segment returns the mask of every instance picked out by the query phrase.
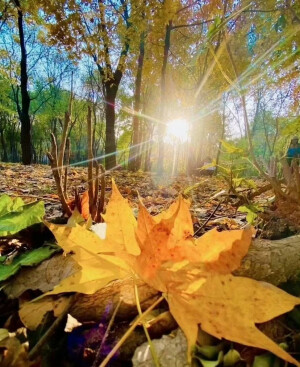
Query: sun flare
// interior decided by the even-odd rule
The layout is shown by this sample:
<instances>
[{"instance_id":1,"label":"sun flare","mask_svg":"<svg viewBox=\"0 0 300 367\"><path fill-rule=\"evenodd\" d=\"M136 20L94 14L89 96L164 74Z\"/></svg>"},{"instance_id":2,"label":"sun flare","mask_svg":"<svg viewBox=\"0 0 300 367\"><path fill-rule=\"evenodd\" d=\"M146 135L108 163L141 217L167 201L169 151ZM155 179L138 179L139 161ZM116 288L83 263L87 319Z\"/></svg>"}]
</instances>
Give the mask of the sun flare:
<instances>
[{"instance_id":1,"label":"sun flare","mask_svg":"<svg viewBox=\"0 0 300 367\"><path fill-rule=\"evenodd\" d=\"M174 140L178 140L182 143L188 141L189 137L189 125L186 119L180 118L181 119L176 119L172 120L167 123L166 132L165 138L166 142L174 142Z\"/></svg>"}]
</instances>

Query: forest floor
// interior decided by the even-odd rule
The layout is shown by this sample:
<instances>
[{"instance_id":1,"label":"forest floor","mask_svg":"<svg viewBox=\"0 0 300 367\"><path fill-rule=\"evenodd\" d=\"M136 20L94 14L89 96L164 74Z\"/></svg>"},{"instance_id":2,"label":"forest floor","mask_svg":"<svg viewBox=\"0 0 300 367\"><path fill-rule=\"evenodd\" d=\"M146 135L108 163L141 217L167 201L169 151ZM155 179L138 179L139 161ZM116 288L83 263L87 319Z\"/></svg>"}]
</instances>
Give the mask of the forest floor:
<instances>
[{"instance_id":1,"label":"forest floor","mask_svg":"<svg viewBox=\"0 0 300 367\"><path fill-rule=\"evenodd\" d=\"M109 200L111 189L111 180L109 176L113 177L122 195L129 200L135 214L137 214L139 195L142 199L144 204L152 215L156 215L167 208L181 194L191 199L191 212L196 232L201 226L203 231L222 225L229 229L241 228L246 225L246 214L238 211L238 198L233 195L227 195L228 189L228 183L221 177L176 175L178 176L162 176L149 172L129 172L125 170L118 170L106 175L106 201ZM13 197L21 197L26 203L37 200L44 200L46 213L46 219L53 220L62 216L61 206L57 194L55 183L50 166L40 165L24 166L20 164L0 163L0 194L5 193ZM279 206L273 204L274 193L270 190L254 198L252 202L263 210L259 215L258 226L260 230L258 234L264 238L275 239L283 238L300 232L300 213L284 203ZM68 174L68 196L73 198L75 186L80 194L87 190L87 167L70 167ZM266 184L263 180L254 179L258 188ZM237 190L242 194L251 191L246 187L241 187Z\"/></svg>"},{"instance_id":2,"label":"forest floor","mask_svg":"<svg viewBox=\"0 0 300 367\"><path fill-rule=\"evenodd\" d=\"M238 189L241 196L229 194L227 181L220 177L179 175L175 177L165 176L159 176L153 173L147 173L141 172L133 173L123 170L118 170L106 175L106 201L108 201L111 193L111 176L113 177L122 195L128 199L134 214L137 216L139 195L142 199L144 204L152 215L156 215L169 207L174 200L181 194L191 200L191 212L195 231L199 236L208 230L214 227L221 229L238 229L247 226L246 214L237 210L242 196L251 190L245 186ZM4 193L13 197L20 197L27 203L38 200L44 200L46 211L46 220L60 222L66 221L62 214L61 206L56 192L56 188L50 166L42 165L24 166L20 164L12 164L0 163L0 196ZM254 198L252 203L262 209L256 221L257 236L262 238L275 239L283 238L293 234L300 233L299 212L286 211L287 206L275 204L272 191L268 191ZM73 195L75 186L80 194L87 190L87 168L77 167L69 168L68 193L70 199ZM17 311L18 305L16 300L10 301L0 290L0 316L5 322L0 327L13 327L14 323L20 324L13 316ZM80 338L84 338L90 341L99 338L99 325L90 323L83 326L79 334L73 334L77 344L82 345ZM88 354L83 359L81 366L90 366ZM7 244L0 242L0 251L5 255ZM256 179L257 188L266 185L264 181ZM251 353L252 348L247 348L246 353ZM90 348L86 348L86 353L91 353ZM11 315L6 322L7 317L2 315ZM54 321L50 320L48 326ZM26 246L25 251L29 250Z\"/></svg>"}]
</instances>

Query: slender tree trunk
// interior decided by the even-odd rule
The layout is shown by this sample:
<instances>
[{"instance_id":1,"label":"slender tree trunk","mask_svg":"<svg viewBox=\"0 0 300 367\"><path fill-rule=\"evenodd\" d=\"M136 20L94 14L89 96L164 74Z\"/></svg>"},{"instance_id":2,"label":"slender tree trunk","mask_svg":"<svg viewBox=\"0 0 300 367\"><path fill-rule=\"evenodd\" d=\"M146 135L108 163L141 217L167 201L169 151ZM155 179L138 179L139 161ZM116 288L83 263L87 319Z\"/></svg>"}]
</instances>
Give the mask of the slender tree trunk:
<instances>
[{"instance_id":1,"label":"slender tree trunk","mask_svg":"<svg viewBox=\"0 0 300 367\"><path fill-rule=\"evenodd\" d=\"M106 125L105 148L105 169L111 169L117 166L116 159L116 154L117 154L116 150L115 127L115 103L117 91L117 87L112 80L105 83L105 90L106 94L105 109Z\"/></svg>"},{"instance_id":2,"label":"slender tree trunk","mask_svg":"<svg viewBox=\"0 0 300 367\"><path fill-rule=\"evenodd\" d=\"M171 36L172 24L172 20L170 20L166 26L165 38L164 47L164 53L162 69L161 74L161 95L160 118L160 124L158 129L159 133L159 141L158 164L158 172L162 173L164 166L164 140L163 140L165 133L166 128L164 118L165 120L166 92L166 72L167 68L168 58L170 47Z\"/></svg>"},{"instance_id":3,"label":"slender tree trunk","mask_svg":"<svg viewBox=\"0 0 300 367\"><path fill-rule=\"evenodd\" d=\"M3 162L7 162L8 160L8 156L6 144L4 136L4 129L1 129L0 132L0 136L2 148L3 153L2 156L2 160Z\"/></svg>"},{"instance_id":4,"label":"slender tree trunk","mask_svg":"<svg viewBox=\"0 0 300 367\"><path fill-rule=\"evenodd\" d=\"M130 148L129 161L129 169L133 171L140 169L141 163L141 147L136 145L141 144L141 134L140 119L138 115L141 107L141 97L142 75L144 61L145 49L145 32L142 32L140 38L140 44L138 61L138 65L135 83L134 107L133 124L133 130L132 143Z\"/></svg>"},{"instance_id":5,"label":"slender tree trunk","mask_svg":"<svg viewBox=\"0 0 300 367\"><path fill-rule=\"evenodd\" d=\"M221 154L222 140L224 140L225 134L225 119L226 121L225 106L226 102L227 101L223 100L223 104L222 121L222 125L221 138L218 146L218 150L216 158L216 167L215 174L219 173L218 172L220 156Z\"/></svg>"},{"instance_id":6,"label":"slender tree trunk","mask_svg":"<svg viewBox=\"0 0 300 367\"><path fill-rule=\"evenodd\" d=\"M27 56L25 40L24 34L23 13L20 4L20 0L14 0L18 13L18 27L20 43L21 55L20 67L21 85L21 96L22 100L20 109L18 109L19 113L19 117L21 122L21 139L22 161L23 164L27 165L31 164L32 160L32 149L31 128L31 124L29 112L30 106L30 98L28 90L28 81L27 60Z\"/></svg>"}]
</instances>

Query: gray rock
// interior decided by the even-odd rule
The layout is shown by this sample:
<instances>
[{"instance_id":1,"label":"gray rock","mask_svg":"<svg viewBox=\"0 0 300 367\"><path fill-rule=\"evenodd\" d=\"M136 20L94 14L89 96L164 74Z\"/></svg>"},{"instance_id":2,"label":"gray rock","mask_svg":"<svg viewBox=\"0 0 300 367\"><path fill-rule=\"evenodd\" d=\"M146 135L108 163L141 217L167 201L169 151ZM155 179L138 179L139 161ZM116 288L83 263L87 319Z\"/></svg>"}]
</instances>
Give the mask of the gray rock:
<instances>
[{"instance_id":1,"label":"gray rock","mask_svg":"<svg viewBox=\"0 0 300 367\"><path fill-rule=\"evenodd\" d=\"M183 332L179 329L168 336L164 336L160 339L152 340L154 347L160 363L160 367L188 367L190 366L187 361L187 341L185 336ZM134 367L155 367L149 345L147 342L138 347L135 351L132 361Z\"/></svg>"}]
</instances>

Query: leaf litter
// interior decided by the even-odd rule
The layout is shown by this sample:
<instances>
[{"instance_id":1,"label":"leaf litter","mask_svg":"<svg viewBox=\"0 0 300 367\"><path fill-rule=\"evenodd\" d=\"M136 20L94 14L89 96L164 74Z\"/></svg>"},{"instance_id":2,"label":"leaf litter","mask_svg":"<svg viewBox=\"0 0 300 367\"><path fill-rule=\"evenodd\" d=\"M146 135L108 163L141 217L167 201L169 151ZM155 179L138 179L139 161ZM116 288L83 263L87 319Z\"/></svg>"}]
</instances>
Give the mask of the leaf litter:
<instances>
[{"instance_id":1,"label":"leaf litter","mask_svg":"<svg viewBox=\"0 0 300 367\"><path fill-rule=\"evenodd\" d=\"M194 225L189 209L189 202L181 197L162 213L150 207L147 196L139 204L139 216L136 222L132 209L113 183L112 188L112 196L107 208L105 219L107 227L105 239L101 239L83 225L77 224L78 220L63 226L47 223L60 245L76 265L76 270L70 275L58 280L53 290L48 292L48 296L25 305L31 307L38 307L39 302L46 303L41 309L54 309L53 300L49 295L71 292L93 293L113 280L128 276L137 275L153 287L165 293L171 312L187 336L190 349L196 341L195 332L200 324L202 329L219 338L225 338L236 342L269 350L284 359L299 366L297 361L258 330L255 325L269 320L292 309L299 302L298 298L290 296L277 288L244 278L231 276L230 272L238 268L250 245L252 232L248 230L222 231L211 230L197 240L193 239ZM129 192L127 188L127 197L137 198L136 192ZM170 201L162 201L165 208L173 199L172 195ZM37 310L36 315L43 316L43 312ZM145 206L145 202L151 211L151 216ZM32 312L27 312L33 319ZM101 268L106 269L99 274ZM41 291L48 291L47 287Z\"/></svg>"}]
</instances>

